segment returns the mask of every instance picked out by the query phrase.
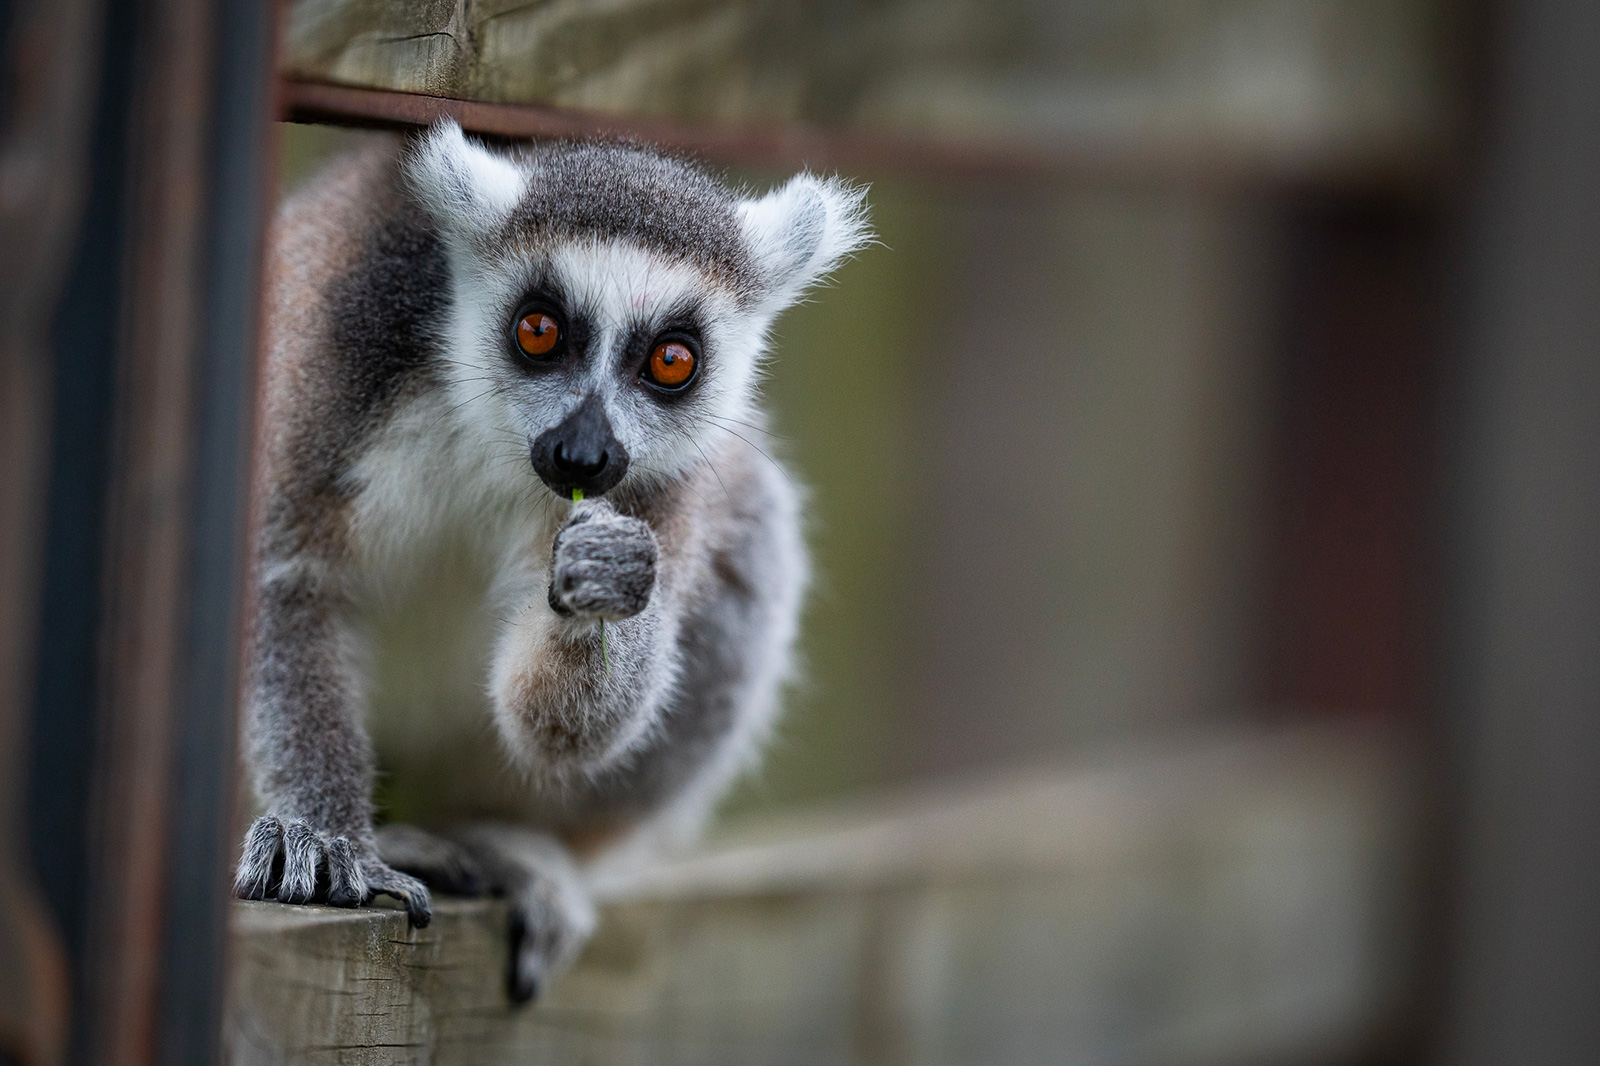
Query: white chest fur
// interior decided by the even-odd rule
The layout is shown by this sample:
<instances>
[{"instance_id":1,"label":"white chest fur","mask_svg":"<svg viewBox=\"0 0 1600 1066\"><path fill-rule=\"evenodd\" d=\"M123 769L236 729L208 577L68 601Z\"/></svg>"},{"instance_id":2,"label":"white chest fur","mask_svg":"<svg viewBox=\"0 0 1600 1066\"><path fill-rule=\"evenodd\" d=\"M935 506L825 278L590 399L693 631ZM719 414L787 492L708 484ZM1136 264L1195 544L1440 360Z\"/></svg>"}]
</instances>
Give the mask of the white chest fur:
<instances>
[{"instance_id":1,"label":"white chest fur","mask_svg":"<svg viewBox=\"0 0 1600 1066\"><path fill-rule=\"evenodd\" d=\"M567 510L533 475L525 443L508 434L476 428L452 417L449 398L436 393L413 400L390 421L351 472L356 504L352 524L363 631L369 651L366 724L380 758L380 797L396 804L400 817L422 818L454 811L516 815L525 792L499 747L485 690L498 621L516 606L544 599L552 539Z\"/></svg>"},{"instance_id":2,"label":"white chest fur","mask_svg":"<svg viewBox=\"0 0 1600 1066\"><path fill-rule=\"evenodd\" d=\"M473 554L477 567L493 575L498 586L507 580L520 584L544 578L552 538L567 510L532 473L527 442L509 431L472 424L453 415L448 394L436 390L411 401L391 419L349 475L356 494L351 533L363 590L378 600L400 593L428 558L444 548Z\"/></svg>"}]
</instances>

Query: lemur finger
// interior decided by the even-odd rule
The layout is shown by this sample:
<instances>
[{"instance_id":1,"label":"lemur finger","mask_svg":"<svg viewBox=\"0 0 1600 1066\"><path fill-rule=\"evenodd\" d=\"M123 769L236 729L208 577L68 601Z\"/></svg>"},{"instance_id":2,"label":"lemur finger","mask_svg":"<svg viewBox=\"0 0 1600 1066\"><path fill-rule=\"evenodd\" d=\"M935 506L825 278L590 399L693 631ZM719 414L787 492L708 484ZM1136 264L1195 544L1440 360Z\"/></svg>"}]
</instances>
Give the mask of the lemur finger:
<instances>
[{"instance_id":1,"label":"lemur finger","mask_svg":"<svg viewBox=\"0 0 1600 1066\"><path fill-rule=\"evenodd\" d=\"M567 565L560 573L556 594L560 602L573 612L621 620L638 613L648 604L654 581L654 570L642 569L631 571L592 561L580 561Z\"/></svg>"},{"instance_id":2,"label":"lemur finger","mask_svg":"<svg viewBox=\"0 0 1600 1066\"><path fill-rule=\"evenodd\" d=\"M275 868L281 863L281 852L284 829L280 820L271 814L258 817L246 834L234 884L234 894L240 898L260 900L268 897L275 885Z\"/></svg>"},{"instance_id":3,"label":"lemur finger","mask_svg":"<svg viewBox=\"0 0 1600 1066\"><path fill-rule=\"evenodd\" d=\"M418 879L397 871L381 863L370 863L365 870L368 902L377 895L387 895L404 903L410 925L416 928L425 928L431 920L431 899L427 889Z\"/></svg>"},{"instance_id":4,"label":"lemur finger","mask_svg":"<svg viewBox=\"0 0 1600 1066\"><path fill-rule=\"evenodd\" d=\"M316 897L318 871L323 862L324 845L318 833L303 821L291 820L285 827L283 842L284 863L282 877L277 890L277 898L284 903L308 903Z\"/></svg>"},{"instance_id":5,"label":"lemur finger","mask_svg":"<svg viewBox=\"0 0 1600 1066\"><path fill-rule=\"evenodd\" d=\"M607 574L604 564L590 560L567 561L561 569L558 580L559 590L563 595L570 595L586 584L599 583Z\"/></svg>"},{"instance_id":6,"label":"lemur finger","mask_svg":"<svg viewBox=\"0 0 1600 1066\"><path fill-rule=\"evenodd\" d=\"M618 521L583 530L563 542L557 554L558 564L569 565L584 563L599 564L613 571L652 573L658 558L658 545L646 526L635 521Z\"/></svg>"},{"instance_id":7,"label":"lemur finger","mask_svg":"<svg viewBox=\"0 0 1600 1066\"><path fill-rule=\"evenodd\" d=\"M619 517L611 506L602 500L586 500L575 505L566 523L557 533L552 545L552 552L556 557L561 554L565 545L571 542L589 536L597 520L601 526L609 524Z\"/></svg>"},{"instance_id":8,"label":"lemur finger","mask_svg":"<svg viewBox=\"0 0 1600 1066\"><path fill-rule=\"evenodd\" d=\"M602 520L592 520L579 527L569 527L563 531L560 546L570 551L642 554L655 555L656 542L648 524L638 519L614 514Z\"/></svg>"},{"instance_id":9,"label":"lemur finger","mask_svg":"<svg viewBox=\"0 0 1600 1066\"><path fill-rule=\"evenodd\" d=\"M368 888L364 874L350 842L346 837L336 836L327 843L326 853L328 874L327 901L331 906L358 907L367 899Z\"/></svg>"}]
</instances>

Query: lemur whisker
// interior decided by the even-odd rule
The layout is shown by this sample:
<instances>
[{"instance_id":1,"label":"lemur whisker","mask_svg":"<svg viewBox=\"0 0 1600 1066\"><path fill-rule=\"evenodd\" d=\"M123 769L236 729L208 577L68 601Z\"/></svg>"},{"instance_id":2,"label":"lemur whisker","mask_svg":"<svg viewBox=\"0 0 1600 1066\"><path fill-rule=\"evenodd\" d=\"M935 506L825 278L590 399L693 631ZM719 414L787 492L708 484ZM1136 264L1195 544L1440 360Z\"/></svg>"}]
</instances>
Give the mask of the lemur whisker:
<instances>
[{"instance_id":1,"label":"lemur whisker","mask_svg":"<svg viewBox=\"0 0 1600 1066\"><path fill-rule=\"evenodd\" d=\"M490 395L503 392L504 386L497 382L492 384L486 389L452 406L447 410L446 414L452 415L459 411L463 408L477 402Z\"/></svg>"},{"instance_id":2,"label":"lemur whisker","mask_svg":"<svg viewBox=\"0 0 1600 1066\"><path fill-rule=\"evenodd\" d=\"M503 387L497 383L489 388L448 408L437 417L429 427L430 432L438 427L441 422L453 416L462 409L483 399L488 396L502 391Z\"/></svg>"},{"instance_id":3,"label":"lemur whisker","mask_svg":"<svg viewBox=\"0 0 1600 1066\"><path fill-rule=\"evenodd\" d=\"M774 432L768 428L761 425L724 415L708 413L702 417L720 421L730 421L761 433L773 439L788 442L791 438Z\"/></svg>"},{"instance_id":4,"label":"lemur whisker","mask_svg":"<svg viewBox=\"0 0 1600 1066\"><path fill-rule=\"evenodd\" d=\"M706 502L706 497L690 479L678 477L667 471L638 462L633 468L650 475L659 485L674 484L682 484L691 490L702 502Z\"/></svg>"},{"instance_id":5,"label":"lemur whisker","mask_svg":"<svg viewBox=\"0 0 1600 1066\"><path fill-rule=\"evenodd\" d=\"M736 431L714 422L708 422L713 427L731 434L753 449L769 462L788 482L793 483L787 472L780 463L764 450Z\"/></svg>"},{"instance_id":6,"label":"lemur whisker","mask_svg":"<svg viewBox=\"0 0 1600 1066\"><path fill-rule=\"evenodd\" d=\"M692 443L706 464L711 470L723 491L725 498L731 502L731 498L715 465L709 458L697 440L684 433L685 438Z\"/></svg>"}]
</instances>

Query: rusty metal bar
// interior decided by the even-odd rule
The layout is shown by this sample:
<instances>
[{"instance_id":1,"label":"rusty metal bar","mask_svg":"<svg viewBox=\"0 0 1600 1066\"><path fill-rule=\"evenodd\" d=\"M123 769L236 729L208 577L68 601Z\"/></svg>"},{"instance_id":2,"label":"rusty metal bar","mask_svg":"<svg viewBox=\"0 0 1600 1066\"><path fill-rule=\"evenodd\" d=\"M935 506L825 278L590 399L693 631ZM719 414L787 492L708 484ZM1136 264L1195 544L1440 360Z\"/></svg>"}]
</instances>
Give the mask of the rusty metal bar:
<instances>
[{"instance_id":1,"label":"rusty metal bar","mask_svg":"<svg viewBox=\"0 0 1600 1066\"><path fill-rule=\"evenodd\" d=\"M1001 138L986 140L938 141L892 134L844 133L797 126L727 127L689 125L642 116L602 114L549 106L493 103L284 78L280 87L281 119L292 122L397 129L419 128L448 115L467 130L485 136L510 139L609 136L636 138L725 164L751 167L836 169L854 172L897 172L942 181L1059 182L1063 180L1140 185L1231 188L1259 186L1327 189L1345 192L1399 192L1408 196L1434 188L1450 171L1451 162L1431 146L1375 152L1356 158L1296 160L1219 151L1195 144L1161 150Z\"/></svg>"}]
</instances>

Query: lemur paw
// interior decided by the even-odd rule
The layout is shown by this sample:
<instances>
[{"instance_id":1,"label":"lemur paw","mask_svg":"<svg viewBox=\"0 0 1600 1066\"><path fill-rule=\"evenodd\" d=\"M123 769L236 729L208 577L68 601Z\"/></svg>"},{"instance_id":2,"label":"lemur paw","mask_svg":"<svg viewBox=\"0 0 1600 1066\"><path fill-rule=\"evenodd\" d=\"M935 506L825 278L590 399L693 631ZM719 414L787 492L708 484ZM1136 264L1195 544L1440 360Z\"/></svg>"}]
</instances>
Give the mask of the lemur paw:
<instances>
[{"instance_id":1,"label":"lemur paw","mask_svg":"<svg viewBox=\"0 0 1600 1066\"><path fill-rule=\"evenodd\" d=\"M421 928L431 920L430 895L421 882L388 866L365 846L347 836L319 831L301 819L282 819L269 813L257 819L246 835L234 885L235 895L247 899L274 899L291 904L322 902L336 906L357 907L382 894L399 899L405 906L411 925Z\"/></svg>"},{"instance_id":2,"label":"lemur paw","mask_svg":"<svg viewBox=\"0 0 1600 1066\"><path fill-rule=\"evenodd\" d=\"M604 499L584 501L575 505L568 523L557 536L554 544L549 599L552 609L565 616L574 615L616 621L636 615L647 605L655 582L658 548L654 533L644 521L620 514Z\"/></svg>"},{"instance_id":3,"label":"lemur paw","mask_svg":"<svg viewBox=\"0 0 1600 1066\"><path fill-rule=\"evenodd\" d=\"M586 896L574 896L569 887L552 878L534 876L508 894L509 914L510 970L508 977L508 993L513 1002L526 1003L536 999L543 985L568 965L592 934L597 919Z\"/></svg>"}]
</instances>

